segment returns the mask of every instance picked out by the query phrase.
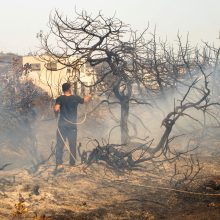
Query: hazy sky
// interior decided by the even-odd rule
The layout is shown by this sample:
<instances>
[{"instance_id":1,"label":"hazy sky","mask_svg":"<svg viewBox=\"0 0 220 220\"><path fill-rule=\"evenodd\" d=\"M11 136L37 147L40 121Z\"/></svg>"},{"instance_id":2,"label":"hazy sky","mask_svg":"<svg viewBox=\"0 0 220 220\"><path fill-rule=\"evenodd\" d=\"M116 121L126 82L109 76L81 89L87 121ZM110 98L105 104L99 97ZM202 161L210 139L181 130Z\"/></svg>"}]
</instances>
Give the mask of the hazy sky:
<instances>
[{"instance_id":1,"label":"hazy sky","mask_svg":"<svg viewBox=\"0 0 220 220\"><path fill-rule=\"evenodd\" d=\"M169 41L173 41L178 30L184 35L188 32L190 33L190 40L194 43L198 43L202 40L213 42L216 41L220 44L220 40L218 40L220 28L220 0L113 0L109 1L103 0L0 0L1 4L0 9L0 26L1 30L0 41L0 51L9 52L13 52L21 54L25 54L32 51L35 51L39 44L36 38L36 33L40 30L47 30L47 25L50 12L56 8L70 17L74 14L74 8L87 10L89 12L94 13L100 10L107 16L112 16L116 11L116 16L121 19L126 23L131 24L133 29L142 30L150 23L151 30L153 31L155 24L157 27L157 33L164 38L167 37Z\"/></svg>"}]
</instances>

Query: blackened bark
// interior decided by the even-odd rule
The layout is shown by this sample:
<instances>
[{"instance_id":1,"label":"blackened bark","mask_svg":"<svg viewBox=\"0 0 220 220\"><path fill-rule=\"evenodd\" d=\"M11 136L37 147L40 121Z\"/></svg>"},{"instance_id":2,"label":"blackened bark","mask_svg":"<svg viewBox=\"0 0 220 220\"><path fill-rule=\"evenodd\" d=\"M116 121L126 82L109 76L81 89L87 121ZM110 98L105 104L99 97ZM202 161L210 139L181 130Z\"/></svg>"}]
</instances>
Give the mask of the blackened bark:
<instances>
[{"instance_id":1,"label":"blackened bark","mask_svg":"<svg viewBox=\"0 0 220 220\"><path fill-rule=\"evenodd\" d=\"M129 108L129 100L127 98L123 98L125 99L120 102L121 106L121 118L120 122L121 134L121 144L128 144L129 142L129 133L128 124Z\"/></svg>"},{"instance_id":2,"label":"blackened bark","mask_svg":"<svg viewBox=\"0 0 220 220\"><path fill-rule=\"evenodd\" d=\"M156 147L152 149L149 149L149 152L153 155L154 155L161 150L166 147L167 144L169 139L170 134L172 130L173 124L168 124L170 125L165 125L166 128L160 140L160 141Z\"/></svg>"},{"instance_id":3,"label":"blackened bark","mask_svg":"<svg viewBox=\"0 0 220 220\"><path fill-rule=\"evenodd\" d=\"M128 125L129 107L129 103L131 95L131 88L129 84L128 83L127 90L128 88L128 92L126 95L122 92L120 92L120 85L121 79L119 79L115 85L114 84L113 91L114 93L116 98L119 100L121 109L120 130L121 128L121 144L128 144L129 142L129 132Z\"/></svg>"}]
</instances>

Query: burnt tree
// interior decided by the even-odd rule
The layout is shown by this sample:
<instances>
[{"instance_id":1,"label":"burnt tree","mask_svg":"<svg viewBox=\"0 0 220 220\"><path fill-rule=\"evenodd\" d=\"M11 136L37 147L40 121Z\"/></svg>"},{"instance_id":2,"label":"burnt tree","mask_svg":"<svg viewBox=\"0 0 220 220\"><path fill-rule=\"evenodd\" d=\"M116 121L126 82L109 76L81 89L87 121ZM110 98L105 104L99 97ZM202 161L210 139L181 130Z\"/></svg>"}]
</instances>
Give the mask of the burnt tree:
<instances>
[{"instance_id":1,"label":"burnt tree","mask_svg":"<svg viewBox=\"0 0 220 220\"><path fill-rule=\"evenodd\" d=\"M121 142L125 144L129 143L129 134L128 121L130 100L132 100L137 103L138 101L134 96L133 90L134 84L141 84L142 79L139 75L145 61L143 54L143 48L148 44L143 37L144 33L138 34L130 29L131 28L115 17L107 18L100 13L96 16L89 15L85 12L79 13L76 12L76 17L73 21L61 15L57 10L49 20L50 29L50 33L41 35L40 39L42 46L40 53L44 53L48 54L64 66L74 69L75 76L83 86L88 87L88 86L80 80L80 70L83 65L88 64L95 69L99 69L102 71L97 72L95 83L89 86L102 86L102 94L112 93L115 99L116 98L121 109L120 125L121 129ZM56 42L56 46L52 46L54 41Z\"/></svg>"}]
</instances>

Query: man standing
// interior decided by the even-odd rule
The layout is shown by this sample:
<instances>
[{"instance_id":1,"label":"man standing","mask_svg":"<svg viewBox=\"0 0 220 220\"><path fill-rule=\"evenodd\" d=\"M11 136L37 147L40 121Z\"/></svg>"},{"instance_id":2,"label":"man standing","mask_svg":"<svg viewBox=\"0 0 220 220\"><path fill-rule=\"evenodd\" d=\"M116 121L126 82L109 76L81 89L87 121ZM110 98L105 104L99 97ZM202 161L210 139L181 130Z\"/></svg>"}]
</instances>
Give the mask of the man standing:
<instances>
[{"instance_id":1,"label":"man standing","mask_svg":"<svg viewBox=\"0 0 220 220\"><path fill-rule=\"evenodd\" d=\"M75 165L77 137L77 110L78 104L81 104L89 102L91 98L90 96L86 96L82 99L81 97L76 95L72 95L72 92L70 83L64 83L62 86L62 90L64 94L58 97L55 104L54 109L56 115L57 117L60 112L60 116L58 122L57 136L56 151L56 167L57 167L63 163L63 150L65 143L66 139L68 140L69 144L70 157L69 164L73 166L74 165Z\"/></svg>"}]
</instances>

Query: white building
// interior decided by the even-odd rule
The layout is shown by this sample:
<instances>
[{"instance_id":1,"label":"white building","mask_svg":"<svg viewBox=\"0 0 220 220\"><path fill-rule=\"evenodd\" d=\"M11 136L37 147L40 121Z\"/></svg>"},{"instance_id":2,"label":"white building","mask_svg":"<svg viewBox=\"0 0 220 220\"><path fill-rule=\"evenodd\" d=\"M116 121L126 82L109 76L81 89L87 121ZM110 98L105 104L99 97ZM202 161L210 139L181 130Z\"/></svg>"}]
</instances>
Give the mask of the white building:
<instances>
[{"instance_id":1,"label":"white building","mask_svg":"<svg viewBox=\"0 0 220 220\"><path fill-rule=\"evenodd\" d=\"M24 69L23 77L22 78L27 80L32 80L34 84L38 86L47 92L51 97L55 98L63 93L61 87L64 82L70 81L73 85L74 93L81 95L87 94L91 92L92 88L87 86L93 85L96 79L95 71L91 67L86 64L79 64L77 68L68 67L63 63L67 64L67 60L65 60L61 63L56 61L57 60L47 55L39 56L35 56L29 55L31 56L24 56L22 61Z\"/></svg>"}]
</instances>

